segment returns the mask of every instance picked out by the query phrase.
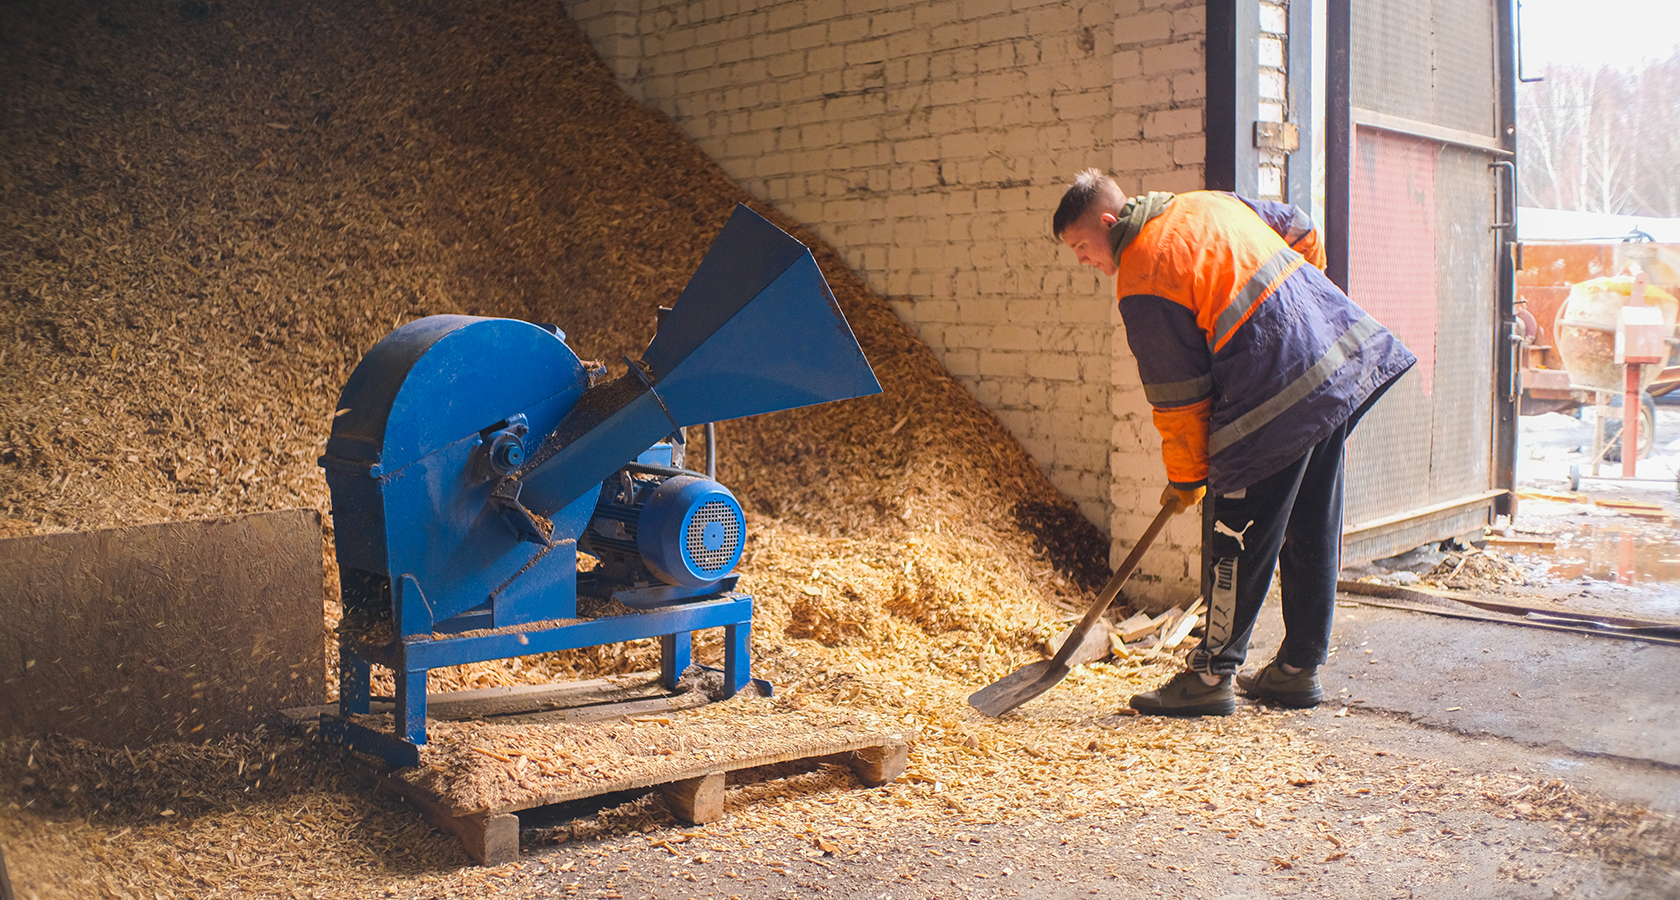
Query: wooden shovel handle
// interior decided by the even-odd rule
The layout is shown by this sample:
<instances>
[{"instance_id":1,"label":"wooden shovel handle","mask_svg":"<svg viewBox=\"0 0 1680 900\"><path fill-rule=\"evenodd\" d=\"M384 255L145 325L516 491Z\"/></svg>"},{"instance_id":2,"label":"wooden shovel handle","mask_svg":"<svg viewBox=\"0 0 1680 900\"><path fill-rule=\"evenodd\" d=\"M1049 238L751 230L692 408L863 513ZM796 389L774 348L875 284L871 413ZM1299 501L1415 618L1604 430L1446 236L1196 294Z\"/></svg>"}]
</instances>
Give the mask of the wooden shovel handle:
<instances>
[{"instance_id":1,"label":"wooden shovel handle","mask_svg":"<svg viewBox=\"0 0 1680 900\"><path fill-rule=\"evenodd\" d=\"M1143 554L1164 527L1169 519L1183 509L1179 501L1175 498L1165 504L1105 586L1097 599L1090 607L1078 626L1068 636L1052 661L1057 665L1065 665L1082 643L1084 638L1104 613L1137 568Z\"/></svg>"}]
</instances>

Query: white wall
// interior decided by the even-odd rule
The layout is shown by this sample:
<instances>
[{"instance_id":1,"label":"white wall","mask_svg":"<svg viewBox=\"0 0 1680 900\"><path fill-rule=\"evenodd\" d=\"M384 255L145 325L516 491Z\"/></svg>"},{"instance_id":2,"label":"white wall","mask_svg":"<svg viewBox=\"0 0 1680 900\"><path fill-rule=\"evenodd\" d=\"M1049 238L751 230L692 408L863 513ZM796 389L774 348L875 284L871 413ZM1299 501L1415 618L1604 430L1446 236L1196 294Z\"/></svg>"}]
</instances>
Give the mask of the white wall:
<instances>
[{"instance_id":1,"label":"white wall","mask_svg":"<svg viewBox=\"0 0 1680 900\"><path fill-rule=\"evenodd\" d=\"M909 322L955 375L1008 426L1061 490L1115 537L1116 562L1153 514L1164 478L1155 434L1105 277L1075 268L1070 253L1049 235L1049 218L1073 173L1088 166L1109 168L1127 191L1196 189L1204 184L1205 0L688 0L566 0L566 6L629 93L670 116L744 188L817 231ZM1177 601L1193 595L1199 531L1184 515L1147 559L1129 593Z\"/></svg>"}]
</instances>

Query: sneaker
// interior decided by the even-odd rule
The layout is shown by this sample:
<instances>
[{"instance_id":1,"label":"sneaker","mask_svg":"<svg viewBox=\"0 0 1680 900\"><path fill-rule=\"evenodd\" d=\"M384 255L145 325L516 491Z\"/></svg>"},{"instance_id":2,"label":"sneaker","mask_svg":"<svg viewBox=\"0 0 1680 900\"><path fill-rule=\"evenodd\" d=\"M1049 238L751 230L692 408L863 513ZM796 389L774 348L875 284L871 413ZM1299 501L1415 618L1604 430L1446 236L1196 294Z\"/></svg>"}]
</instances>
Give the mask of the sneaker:
<instances>
[{"instance_id":1,"label":"sneaker","mask_svg":"<svg viewBox=\"0 0 1680 900\"><path fill-rule=\"evenodd\" d=\"M1223 716L1233 714L1236 705L1231 676L1223 676L1217 684L1210 686L1204 683L1199 674L1193 671L1184 671L1175 676L1157 690L1132 696L1129 706L1143 714L1175 716Z\"/></svg>"},{"instance_id":2,"label":"sneaker","mask_svg":"<svg viewBox=\"0 0 1680 900\"><path fill-rule=\"evenodd\" d=\"M1251 698L1269 700L1290 708L1309 708L1317 705L1324 698L1316 667L1308 667L1295 674L1287 674L1275 659L1253 674L1239 673L1236 677L1236 683L1245 695Z\"/></svg>"}]
</instances>

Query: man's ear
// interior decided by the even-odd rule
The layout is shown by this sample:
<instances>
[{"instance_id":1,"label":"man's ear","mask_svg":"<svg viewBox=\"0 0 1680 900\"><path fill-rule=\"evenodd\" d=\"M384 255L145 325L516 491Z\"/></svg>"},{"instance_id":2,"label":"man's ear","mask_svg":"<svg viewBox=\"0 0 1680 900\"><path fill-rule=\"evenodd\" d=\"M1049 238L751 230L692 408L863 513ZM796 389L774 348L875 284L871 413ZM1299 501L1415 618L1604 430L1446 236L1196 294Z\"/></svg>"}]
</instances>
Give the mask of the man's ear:
<instances>
[{"instance_id":1,"label":"man's ear","mask_svg":"<svg viewBox=\"0 0 1680 900\"><path fill-rule=\"evenodd\" d=\"M1105 212L1101 214L1101 219L1106 227L1113 227L1118 221L1117 216L1112 213Z\"/></svg>"}]
</instances>

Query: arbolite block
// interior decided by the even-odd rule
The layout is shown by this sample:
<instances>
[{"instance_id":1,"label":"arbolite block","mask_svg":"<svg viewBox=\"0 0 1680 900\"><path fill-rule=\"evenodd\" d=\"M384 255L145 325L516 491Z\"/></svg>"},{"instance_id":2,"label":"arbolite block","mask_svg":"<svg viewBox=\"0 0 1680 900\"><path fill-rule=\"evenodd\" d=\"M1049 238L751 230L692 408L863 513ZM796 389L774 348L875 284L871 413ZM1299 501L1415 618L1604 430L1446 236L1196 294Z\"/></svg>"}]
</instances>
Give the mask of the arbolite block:
<instances>
[{"instance_id":1,"label":"arbolite block","mask_svg":"<svg viewBox=\"0 0 1680 900\"><path fill-rule=\"evenodd\" d=\"M64 734L110 745L140 746L163 741L200 740L251 728L285 707L320 703L324 696L324 643L321 523L317 510L296 509L220 518L0 540L0 737Z\"/></svg>"}]
</instances>

